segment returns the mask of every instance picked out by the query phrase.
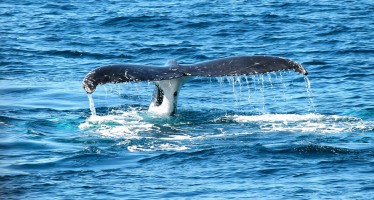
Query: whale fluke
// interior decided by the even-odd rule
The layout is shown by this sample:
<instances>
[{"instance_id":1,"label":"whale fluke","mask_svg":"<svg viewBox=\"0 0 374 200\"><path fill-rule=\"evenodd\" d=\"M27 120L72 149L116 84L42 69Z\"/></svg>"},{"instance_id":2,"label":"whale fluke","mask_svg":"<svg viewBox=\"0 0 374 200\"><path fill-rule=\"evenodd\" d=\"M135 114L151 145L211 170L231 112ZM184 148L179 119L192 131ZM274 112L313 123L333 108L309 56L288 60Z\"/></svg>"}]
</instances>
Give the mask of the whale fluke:
<instances>
[{"instance_id":1,"label":"whale fluke","mask_svg":"<svg viewBox=\"0 0 374 200\"><path fill-rule=\"evenodd\" d=\"M144 81L154 81L156 86L154 94L149 110L156 113L168 114L172 114L176 112L176 107L179 91L183 84L191 77L201 76L205 77L226 76L234 76L260 74L285 70L293 70L306 76L308 73L302 65L294 61L284 58L269 56L238 56L236 57L229 57L195 64L183 65L179 64L175 61L168 62L166 66L161 67L153 66L125 64L110 65L96 68L87 74L83 81L83 87L88 94L93 93L98 85L109 83L135 82Z\"/></svg>"},{"instance_id":2,"label":"whale fluke","mask_svg":"<svg viewBox=\"0 0 374 200\"><path fill-rule=\"evenodd\" d=\"M237 57L230 57L199 63L192 65L187 65L183 67L184 71L192 76L235 76L242 75L261 74L283 70L293 70L299 73L306 75L308 74L304 67L298 63L294 61L287 59L278 57L266 56L241 56Z\"/></svg>"},{"instance_id":3,"label":"whale fluke","mask_svg":"<svg viewBox=\"0 0 374 200\"><path fill-rule=\"evenodd\" d=\"M121 64L98 67L87 74L83 81L83 87L88 94L93 93L98 85L109 83L133 82L146 81L154 81L169 80L185 76L203 76L207 77L216 76L232 76L258 74L283 70L293 70L302 74L307 75L307 72L303 66L294 61L284 58L269 56L240 56L236 57L229 57L195 64L187 65L181 65L175 62L163 67L141 65Z\"/></svg>"},{"instance_id":4,"label":"whale fluke","mask_svg":"<svg viewBox=\"0 0 374 200\"><path fill-rule=\"evenodd\" d=\"M168 67L161 67L140 65L122 64L118 64L114 65L111 65L99 67L93 70L87 74L83 81L83 87L88 94L93 93L98 85L109 83L136 82L143 81L152 81L167 80L177 78L183 76L177 69Z\"/></svg>"}]
</instances>

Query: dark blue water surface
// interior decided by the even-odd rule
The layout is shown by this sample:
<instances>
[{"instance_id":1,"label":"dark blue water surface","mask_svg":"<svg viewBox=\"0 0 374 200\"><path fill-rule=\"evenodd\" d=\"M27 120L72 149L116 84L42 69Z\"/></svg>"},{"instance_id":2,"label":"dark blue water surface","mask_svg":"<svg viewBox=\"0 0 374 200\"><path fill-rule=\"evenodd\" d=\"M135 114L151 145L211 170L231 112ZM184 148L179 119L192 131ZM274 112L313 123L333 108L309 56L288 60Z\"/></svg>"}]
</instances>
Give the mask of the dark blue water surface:
<instances>
[{"instance_id":1,"label":"dark blue water surface","mask_svg":"<svg viewBox=\"0 0 374 200\"><path fill-rule=\"evenodd\" d=\"M350 1L199 1L80 1L2 0L0 6L0 199L232 199L374 199L374 4L372 0ZM177 115L171 117L151 115L147 111L154 83L137 83L99 86L93 96L98 115L91 116L87 96L82 87L82 80L88 72L98 66L116 63L163 65L170 59L175 59L181 63L193 63L230 56L263 54L285 57L301 62L309 72L310 90L307 79L295 72L280 72L254 76L210 78L198 78L186 84L181 91Z\"/></svg>"}]
</instances>

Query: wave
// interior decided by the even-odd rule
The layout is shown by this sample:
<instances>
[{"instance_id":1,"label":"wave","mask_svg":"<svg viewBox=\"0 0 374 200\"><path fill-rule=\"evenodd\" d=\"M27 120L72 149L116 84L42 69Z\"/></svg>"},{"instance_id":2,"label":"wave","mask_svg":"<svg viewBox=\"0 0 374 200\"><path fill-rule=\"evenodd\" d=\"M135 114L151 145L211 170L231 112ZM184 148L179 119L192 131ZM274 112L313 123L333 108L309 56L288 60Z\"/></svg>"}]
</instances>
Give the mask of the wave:
<instances>
[{"instance_id":1,"label":"wave","mask_svg":"<svg viewBox=\"0 0 374 200\"><path fill-rule=\"evenodd\" d=\"M160 23L163 21L171 20L169 18L165 16L147 15L140 15L138 16L119 16L106 19L101 23L101 25L106 26L114 26L118 25L125 26L134 26L134 24L139 23L143 24L144 25L149 25L149 23L154 22Z\"/></svg>"},{"instance_id":2,"label":"wave","mask_svg":"<svg viewBox=\"0 0 374 200\"><path fill-rule=\"evenodd\" d=\"M258 144L252 148L255 149L255 153L259 155L277 155L275 154L287 155L302 156L303 158L308 157L321 157L342 155L344 157L340 157L335 160L322 161L318 164L327 163L331 163L340 162L344 161L349 162L352 157L348 157L351 155L355 156L359 155L363 157L367 156L372 157L372 148L358 148L354 146L349 145L343 146L335 144L322 144L307 142L301 142L294 142L282 144Z\"/></svg>"},{"instance_id":3,"label":"wave","mask_svg":"<svg viewBox=\"0 0 374 200\"><path fill-rule=\"evenodd\" d=\"M32 162L19 162L15 164L11 164L6 167L10 169L21 170L45 170L57 168L61 169L82 168L89 165L90 162L94 162L103 159L107 159L113 156L112 153L106 151L97 147L93 146L88 146L82 150L75 152L71 154L61 154L52 158L51 157L47 159L42 156L38 158L34 158ZM40 147L35 147L38 148Z\"/></svg>"},{"instance_id":4,"label":"wave","mask_svg":"<svg viewBox=\"0 0 374 200\"><path fill-rule=\"evenodd\" d=\"M51 50L43 52L43 54L51 55L60 56L68 58L83 57L93 58L98 59L107 59L124 58L128 56L123 54L118 55L114 55L104 54L98 53L86 52L71 50Z\"/></svg>"},{"instance_id":5,"label":"wave","mask_svg":"<svg viewBox=\"0 0 374 200\"><path fill-rule=\"evenodd\" d=\"M347 154L356 153L359 151L346 148L330 146L326 145L310 144L306 144L304 145L300 145L292 146L288 148L283 149L276 151L279 153L292 153L309 154L315 155L318 154Z\"/></svg>"},{"instance_id":6,"label":"wave","mask_svg":"<svg viewBox=\"0 0 374 200\"><path fill-rule=\"evenodd\" d=\"M80 51L68 49L60 49L62 50L52 49L44 50L32 48L28 49L23 49L9 48L8 52L22 54L26 56L27 55L31 55L34 57L38 55L41 56L57 56L67 58L83 58L104 59L115 59L128 58L132 58L133 56L129 54L120 54L116 55L104 53L100 53L84 51ZM22 62L16 61L14 61L9 62L1 62L0 64L3 65L20 65L23 67L25 67L20 64L24 64ZM71 43L71 45L81 45L85 43L73 42L75 43ZM49 38L50 40L54 38Z\"/></svg>"}]
</instances>

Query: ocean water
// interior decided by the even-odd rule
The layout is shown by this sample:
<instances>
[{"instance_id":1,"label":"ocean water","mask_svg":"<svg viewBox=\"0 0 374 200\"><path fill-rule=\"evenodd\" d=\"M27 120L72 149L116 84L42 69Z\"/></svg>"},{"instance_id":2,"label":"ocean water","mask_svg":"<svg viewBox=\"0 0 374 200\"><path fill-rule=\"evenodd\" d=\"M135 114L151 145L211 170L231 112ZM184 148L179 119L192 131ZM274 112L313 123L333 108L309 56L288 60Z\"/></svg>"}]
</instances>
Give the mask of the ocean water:
<instances>
[{"instance_id":1,"label":"ocean water","mask_svg":"<svg viewBox=\"0 0 374 200\"><path fill-rule=\"evenodd\" d=\"M368 0L350 1L233 1L202 1L198 0L184 1L81 1L1 0L0 8L0 199L374 199L374 3ZM196 78L181 89L177 115L168 117L147 114L154 83L109 84L100 87L92 94L98 116L91 116L87 95L82 88L82 80L88 72L98 66L116 63L163 65L169 60L174 59L181 63L193 63L231 56L260 54L286 57L303 64L309 72L308 79L293 72L280 72L254 76L208 78Z\"/></svg>"}]
</instances>

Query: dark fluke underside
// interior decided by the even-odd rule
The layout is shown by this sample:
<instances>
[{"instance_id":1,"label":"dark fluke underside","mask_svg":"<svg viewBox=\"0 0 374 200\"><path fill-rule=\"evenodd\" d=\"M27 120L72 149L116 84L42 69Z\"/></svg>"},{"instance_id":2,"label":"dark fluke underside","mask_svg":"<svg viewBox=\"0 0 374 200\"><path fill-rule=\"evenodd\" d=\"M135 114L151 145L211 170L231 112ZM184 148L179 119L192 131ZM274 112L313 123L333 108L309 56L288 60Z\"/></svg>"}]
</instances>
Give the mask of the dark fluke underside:
<instances>
[{"instance_id":1,"label":"dark fluke underside","mask_svg":"<svg viewBox=\"0 0 374 200\"><path fill-rule=\"evenodd\" d=\"M283 70L293 70L299 73L306 75L308 74L304 67L296 62L288 59L270 56L239 56L237 57L230 57L189 65L182 65L175 63L173 65L161 67L140 65L122 64L105 66L97 68L87 74L83 81L83 87L87 93L93 93L98 85L102 84L111 83L131 82L168 80L186 76L203 76L207 77L216 76L233 76L246 75L261 74Z\"/></svg>"}]
</instances>

